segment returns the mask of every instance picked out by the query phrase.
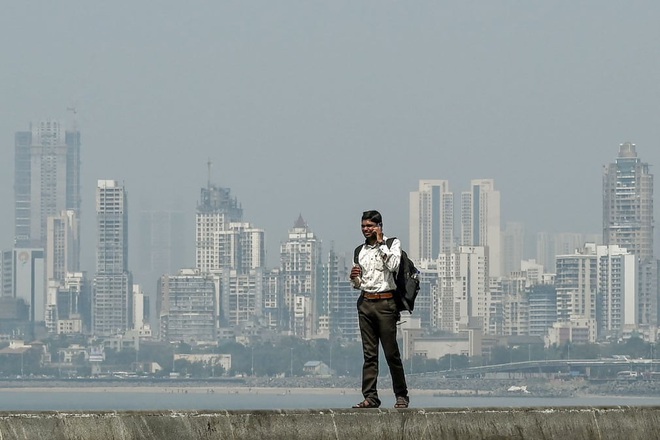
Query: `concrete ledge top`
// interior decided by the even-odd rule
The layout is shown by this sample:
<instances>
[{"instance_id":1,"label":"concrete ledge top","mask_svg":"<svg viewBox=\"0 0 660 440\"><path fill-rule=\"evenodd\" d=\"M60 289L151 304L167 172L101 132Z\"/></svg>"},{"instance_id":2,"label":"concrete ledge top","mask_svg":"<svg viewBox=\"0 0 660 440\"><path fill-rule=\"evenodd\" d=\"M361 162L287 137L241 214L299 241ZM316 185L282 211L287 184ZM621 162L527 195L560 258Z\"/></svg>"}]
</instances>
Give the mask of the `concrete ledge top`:
<instances>
[{"instance_id":1,"label":"concrete ledge top","mask_svg":"<svg viewBox=\"0 0 660 440\"><path fill-rule=\"evenodd\" d=\"M4 440L41 438L60 439L154 439L162 440L203 439L308 439L361 440L375 438L382 440L409 438L413 439L450 440L486 439L491 440L517 439L606 440L660 440L660 407L603 406L599 407L547 407L507 408L502 407L484 408L335 409L293 410L180 411L90 411L0 412L0 438Z\"/></svg>"}]
</instances>

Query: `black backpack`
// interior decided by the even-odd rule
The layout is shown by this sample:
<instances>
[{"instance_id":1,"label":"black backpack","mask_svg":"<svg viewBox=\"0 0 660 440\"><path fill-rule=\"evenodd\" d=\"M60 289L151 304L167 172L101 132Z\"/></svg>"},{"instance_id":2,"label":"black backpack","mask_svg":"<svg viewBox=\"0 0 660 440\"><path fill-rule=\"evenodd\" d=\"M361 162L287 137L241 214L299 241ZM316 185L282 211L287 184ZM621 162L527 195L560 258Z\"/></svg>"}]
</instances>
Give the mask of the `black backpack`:
<instances>
[{"instance_id":1,"label":"black backpack","mask_svg":"<svg viewBox=\"0 0 660 440\"><path fill-rule=\"evenodd\" d=\"M418 293L420 288L419 281L419 270L415 267L413 262L409 259L406 252L401 249L401 258L399 268L394 278L396 283L395 300L399 311L405 310L412 314L414 307L414 302ZM354 263L358 263L359 253L364 245L359 245L354 252ZM386 240L386 245L390 248L395 238L391 237Z\"/></svg>"}]
</instances>

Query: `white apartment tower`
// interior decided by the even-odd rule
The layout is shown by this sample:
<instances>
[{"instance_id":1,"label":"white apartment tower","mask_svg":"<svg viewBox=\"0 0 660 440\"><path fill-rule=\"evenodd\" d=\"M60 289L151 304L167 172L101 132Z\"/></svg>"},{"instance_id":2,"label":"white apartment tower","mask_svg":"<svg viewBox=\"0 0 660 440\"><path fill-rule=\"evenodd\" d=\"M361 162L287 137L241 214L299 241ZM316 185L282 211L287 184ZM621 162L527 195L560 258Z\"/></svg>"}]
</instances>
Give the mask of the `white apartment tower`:
<instances>
[{"instance_id":1,"label":"white apartment tower","mask_svg":"<svg viewBox=\"0 0 660 440\"><path fill-rule=\"evenodd\" d=\"M115 180L98 180L96 195L97 226L96 271L94 278L92 316L93 322L92 329L95 336L107 336L119 334L132 328L132 277L128 269L128 222L127 197L124 186Z\"/></svg>"},{"instance_id":2,"label":"white apartment tower","mask_svg":"<svg viewBox=\"0 0 660 440\"><path fill-rule=\"evenodd\" d=\"M556 256L556 269L557 315L558 322L567 323L572 319L581 318L596 321L596 299L598 276L598 267L596 255L596 245L588 242L583 248L577 249L571 254Z\"/></svg>"},{"instance_id":3,"label":"white apartment tower","mask_svg":"<svg viewBox=\"0 0 660 440\"><path fill-rule=\"evenodd\" d=\"M625 249L615 245L597 245L587 242L582 249L577 249L573 254L557 256L556 292L557 296L557 321L564 324L574 321L590 322L589 328L597 328L598 336L602 338L609 335L620 336L625 328L633 328L638 324L637 285L637 277L638 271L636 257ZM592 335L590 339L594 339L596 335Z\"/></svg>"},{"instance_id":4,"label":"white apartment tower","mask_svg":"<svg viewBox=\"0 0 660 440\"><path fill-rule=\"evenodd\" d=\"M231 253L231 243L226 242L232 238L226 236L225 231L229 230L229 223L242 221L243 211L236 198L231 196L230 189L218 187L210 184L205 188L201 188L201 197L197 206L196 221L196 267L202 271L207 272L225 267L231 267L231 261L227 261L227 255Z\"/></svg>"},{"instance_id":5,"label":"white apartment tower","mask_svg":"<svg viewBox=\"0 0 660 440\"><path fill-rule=\"evenodd\" d=\"M608 335L621 336L625 329L634 329L638 323L637 284L638 268L635 255L616 245L596 246L596 252L598 260L598 317L599 333L601 337Z\"/></svg>"},{"instance_id":6,"label":"white apartment tower","mask_svg":"<svg viewBox=\"0 0 660 440\"><path fill-rule=\"evenodd\" d=\"M410 193L410 206L409 213L410 219L409 255L415 262L424 259L437 259L440 253L451 252L454 242L454 210L453 193L449 191L449 182L445 180L419 180L419 190Z\"/></svg>"},{"instance_id":7,"label":"white apartment tower","mask_svg":"<svg viewBox=\"0 0 660 440\"><path fill-rule=\"evenodd\" d=\"M288 321L289 329L293 335L309 339L316 333L317 302L318 288L318 274L320 255L320 242L300 215L289 232L287 241L282 243L280 249L281 272L284 304L288 314Z\"/></svg>"},{"instance_id":8,"label":"white apartment tower","mask_svg":"<svg viewBox=\"0 0 660 440\"><path fill-rule=\"evenodd\" d=\"M240 222L232 222L224 225L225 229L216 231L214 235L214 242L216 246L217 263L217 267L211 267L210 270L217 270L225 268L230 268L241 273L247 273L252 270L263 268L265 263L265 258L264 239L265 235L264 230L253 227L250 223Z\"/></svg>"},{"instance_id":9,"label":"white apartment tower","mask_svg":"<svg viewBox=\"0 0 660 440\"><path fill-rule=\"evenodd\" d=\"M488 333L490 313L489 277L489 266L487 262L486 248L482 246L460 246L457 257L457 261L459 268L459 283L456 292L459 296L460 312L460 323L469 326L471 322L481 320L484 333Z\"/></svg>"},{"instance_id":10,"label":"white apartment tower","mask_svg":"<svg viewBox=\"0 0 660 440\"><path fill-rule=\"evenodd\" d=\"M490 276L496 277L501 275L501 249L500 242L501 238L500 223L500 192L495 187L493 179L479 179L471 181L471 189L461 193L461 245L466 246L483 246L487 248L488 263Z\"/></svg>"},{"instance_id":11,"label":"white apartment tower","mask_svg":"<svg viewBox=\"0 0 660 440\"><path fill-rule=\"evenodd\" d=\"M432 325L438 329L458 334L460 326L474 326L477 321L486 334L488 330L490 317L489 280L486 252L485 248L481 246L460 246L456 251L440 254L436 260L422 260L419 267L423 272L432 271L437 272L437 282L434 288Z\"/></svg>"}]
</instances>

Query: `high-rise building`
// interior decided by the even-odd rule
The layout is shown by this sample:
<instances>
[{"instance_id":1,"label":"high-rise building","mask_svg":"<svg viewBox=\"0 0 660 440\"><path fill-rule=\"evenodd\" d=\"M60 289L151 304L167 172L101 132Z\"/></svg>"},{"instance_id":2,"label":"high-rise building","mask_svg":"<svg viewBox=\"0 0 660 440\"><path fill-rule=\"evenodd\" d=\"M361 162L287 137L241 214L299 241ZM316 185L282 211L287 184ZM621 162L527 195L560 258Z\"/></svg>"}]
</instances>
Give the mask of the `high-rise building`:
<instances>
[{"instance_id":1,"label":"high-rise building","mask_svg":"<svg viewBox=\"0 0 660 440\"><path fill-rule=\"evenodd\" d=\"M79 217L81 204L80 187L80 133L76 131L67 131L60 122L50 120L31 125L29 131L15 132L15 174L14 181L15 203L15 246L20 247L46 247L47 221L49 216L59 216L62 211L71 210Z\"/></svg>"},{"instance_id":2,"label":"high-rise building","mask_svg":"<svg viewBox=\"0 0 660 440\"><path fill-rule=\"evenodd\" d=\"M16 248L13 250L12 273L13 273L12 296L18 299L22 299L29 308L29 320L32 322L43 322L45 319L46 297L44 252L42 248Z\"/></svg>"},{"instance_id":3,"label":"high-rise building","mask_svg":"<svg viewBox=\"0 0 660 440\"><path fill-rule=\"evenodd\" d=\"M554 283L538 284L532 285L529 289L528 301L529 305L529 335L532 336L544 337L549 330L557 320L557 306L556 289Z\"/></svg>"},{"instance_id":4,"label":"high-rise building","mask_svg":"<svg viewBox=\"0 0 660 440\"><path fill-rule=\"evenodd\" d=\"M233 269L225 268L217 273L219 280L220 304L220 324L222 327L229 326L237 326L248 323L253 323L262 316L263 308L263 272L261 268L253 269L249 271L240 271Z\"/></svg>"},{"instance_id":5,"label":"high-rise building","mask_svg":"<svg viewBox=\"0 0 660 440\"><path fill-rule=\"evenodd\" d=\"M603 338L610 336L621 336L625 328L633 328L638 324L637 289L638 284L636 279L638 272L636 258L625 249L615 245L597 245L588 243L581 249L576 250L573 254L557 256L556 292L557 296L557 319L559 323L567 323L582 320L589 323L590 332L597 331L588 339Z\"/></svg>"},{"instance_id":6,"label":"high-rise building","mask_svg":"<svg viewBox=\"0 0 660 440\"><path fill-rule=\"evenodd\" d=\"M420 291L418 295L423 295L429 297L428 326L432 329L441 330L447 332L455 332L458 326L456 322L459 318L456 307L455 286L457 279L456 252L442 253L438 258L433 260L421 260L419 266L420 272ZM420 316L420 327L423 327L424 316ZM427 314L423 310L421 315ZM416 303L416 311L418 307Z\"/></svg>"},{"instance_id":7,"label":"high-rise building","mask_svg":"<svg viewBox=\"0 0 660 440\"><path fill-rule=\"evenodd\" d=\"M77 213L72 210L61 211L60 216L49 216L47 220L46 266L46 276L48 280L54 280L58 282L63 283L68 272L78 272L80 269L80 258L79 221Z\"/></svg>"},{"instance_id":8,"label":"high-rise building","mask_svg":"<svg viewBox=\"0 0 660 440\"><path fill-rule=\"evenodd\" d=\"M230 269L236 270L240 274L247 273L253 270L263 268L265 264L265 252L264 245L265 235L264 230L253 227L250 223L240 222L233 222L224 225L224 230L215 231L214 238L218 260L217 258L218 265L209 270Z\"/></svg>"},{"instance_id":9,"label":"high-rise building","mask_svg":"<svg viewBox=\"0 0 660 440\"><path fill-rule=\"evenodd\" d=\"M99 180L96 193L97 231L96 264L96 273L94 278L93 297L93 335L106 336L119 334L132 328L132 276L128 269L128 215L127 196L124 186L115 180Z\"/></svg>"},{"instance_id":10,"label":"high-rise building","mask_svg":"<svg viewBox=\"0 0 660 440\"><path fill-rule=\"evenodd\" d=\"M501 239L500 222L500 192L494 188L494 179L477 179L471 181L471 190L462 192L461 197L461 245L466 246L482 246L486 248L490 276L496 277L501 275L501 248L500 243Z\"/></svg>"},{"instance_id":11,"label":"high-rise building","mask_svg":"<svg viewBox=\"0 0 660 440\"><path fill-rule=\"evenodd\" d=\"M91 321L90 300L90 291L89 282L84 272L74 272L65 274L64 282L57 290L57 333L88 333L90 328Z\"/></svg>"},{"instance_id":12,"label":"high-rise building","mask_svg":"<svg viewBox=\"0 0 660 440\"><path fill-rule=\"evenodd\" d=\"M219 306L219 324L223 327L234 327L254 322L263 316L267 300L269 305L273 298L265 284L264 270L265 262L265 234L263 230L256 228L249 223L242 220L243 212L236 198L232 197L229 189L210 185L202 189L196 215L196 268L202 273L212 273L218 278ZM267 325L273 325L270 321L273 317L271 308L266 316Z\"/></svg>"},{"instance_id":13,"label":"high-rise building","mask_svg":"<svg viewBox=\"0 0 660 440\"><path fill-rule=\"evenodd\" d=\"M650 172L650 165L642 161L637 155L636 146L629 142L620 145L618 156L614 162L605 166L603 176L603 242L607 245L617 245L626 249L638 259L638 310L637 317L639 325L658 325L658 262L653 255L654 220L653 195L653 176Z\"/></svg>"},{"instance_id":14,"label":"high-rise building","mask_svg":"<svg viewBox=\"0 0 660 440\"><path fill-rule=\"evenodd\" d=\"M329 252L327 265L324 265L324 294L327 305L327 313L329 317L329 337L348 340L359 340L359 335L358 316L356 312L356 302L357 294L349 279L349 270L346 263L346 259L339 256L333 249Z\"/></svg>"},{"instance_id":15,"label":"high-rise building","mask_svg":"<svg viewBox=\"0 0 660 440\"><path fill-rule=\"evenodd\" d=\"M132 305L133 314L132 321L134 330L142 330L149 327L148 320L149 311L148 309L149 303L148 299L143 290L141 285L137 284L133 284L132 289L133 307Z\"/></svg>"},{"instance_id":16,"label":"high-rise building","mask_svg":"<svg viewBox=\"0 0 660 440\"><path fill-rule=\"evenodd\" d=\"M184 267L189 267L192 262L186 263L187 249L185 213L181 211L165 210L144 210L140 214L138 245L139 260L135 272L136 280L139 273L142 277L141 283L155 286L157 281L163 274L174 273Z\"/></svg>"},{"instance_id":17,"label":"high-rise building","mask_svg":"<svg viewBox=\"0 0 660 440\"><path fill-rule=\"evenodd\" d=\"M488 268L485 248L481 246L460 246L453 252L441 254L437 260L427 262L423 261L421 265L422 272L429 271L437 271L437 280L434 290L434 300L432 321L436 328L458 334L460 326L478 326L487 334L490 324L490 301Z\"/></svg>"},{"instance_id":18,"label":"high-rise building","mask_svg":"<svg viewBox=\"0 0 660 440\"><path fill-rule=\"evenodd\" d=\"M610 336L622 336L625 329L635 329L638 321L637 287L638 289L637 277L639 272L635 256L627 250L616 245L603 246L596 246L596 256L598 260L598 267L597 314L599 338Z\"/></svg>"},{"instance_id":19,"label":"high-rise building","mask_svg":"<svg viewBox=\"0 0 660 440\"><path fill-rule=\"evenodd\" d=\"M288 326L293 335L308 339L313 337L316 333L317 317L319 313L317 309L319 289L318 274L321 249L320 242L300 215L289 232L287 241L281 244L280 251L281 270L284 304L288 313Z\"/></svg>"},{"instance_id":20,"label":"high-rise building","mask_svg":"<svg viewBox=\"0 0 660 440\"><path fill-rule=\"evenodd\" d=\"M263 290L263 317L262 321L266 327L272 330L282 329L287 327L286 318L288 315L284 306L281 272L280 268L274 268L264 273Z\"/></svg>"},{"instance_id":21,"label":"high-rise building","mask_svg":"<svg viewBox=\"0 0 660 440\"><path fill-rule=\"evenodd\" d=\"M0 297L14 297L13 282L14 284L13 273L14 261L13 250L0 251L1 260L0 267Z\"/></svg>"},{"instance_id":22,"label":"high-rise building","mask_svg":"<svg viewBox=\"0 0 660 440\"><path fill-rule=\"evenodd\" d=\"M32 275L30 291L34 301L29 303L31 321L40 322L47 320L47 286L52 276L57 276L61 283L67 270L78 270L79 256L80 251L78 242L79 230L78 220L80 213L80 133L76 130L66 130L60 122L51 119L30 125L30 130L15 132L14 208L15 220L14 249L41 249L43 256L39 258L44 264L44 270ZM58 222L67 216L68 226L63 226ZM23 281L11 281L15 286ZM50 318L54 317L51 306ZM50 328L54 330L52 318Z\"/></svg>"},{"instance_id":23,"label":"high-rise building","mask_svg":"<svg viewBox=\"0 0 660 440\"><path fill-rule=\"evenodd\" d=\"M182 269L175 275L164 275L161 279L157 301L157 307L160 323L159 335L161 340L167 341L204 342L215 342L217 338L219 307L219 293L217 277L207 273L203 273L197 269Z\"/></svg>"},{"instance_id":24,"label":"high-rise building","mask_svg":"<svg viewBox=\"0 0 660 440\"><path fill-rule=\"evenodd\" d=\"M527 285L527 279L518 272L512 275L504 277L498 282L501 287L501 298L497 303L498 307L497 310L496 319L491 319L492 334L517 335L529 335L529 306Z\"/></svg>"},{"instance_id":25,"label":"high-rise building","mask_svg":"<svg viewBox=\"0 0 660 440\"><path fill-rule=\"evenodd\" d=\"M418 191L410 193L410 204L409 255L415 262L424 259L437 259L440 253L450 252L454 246L454 202L453 193L449 191L449 184L447 180L420 180Z\"/></svg>"},{"instance_id":26,"label":"high-rise building","mask_svg":"<svg viewBox=\"0 0 660 440\"><path fill-rule=\"evenodd\" d=\"M223 254L219 250L221 246L226 245L226 241L218 234L229 229L229 224L233 222L242 222L243 211L236 198L231 196L230 189L218 187L209 184L206 189L202 187L200 200L197 206L196 219L196 267L202 271L216 270L223 267L227 267L227 262L222 260Z\"/></svg>"},{"instance_id":27,"label":"high-rise building","mask_svg":"<svg viewBox=\"0 0 660 440\"><path fill-rule=\"evenodd\" d=\"M596 321L596 301L598 273L595 244L588 243L583 247L570 254L556 256L556 270L557 314L558 322L569 322L571 318L583 318Z\"/></svg>"},{"instance_id":28,"label":"high-rise building","mask_svg":"<svg viewBox=\"0 0 660 440\"><path fill-rule=\"evenodd\" d=\"M502 266L502 275L507 276L513 272L521 270L521 261L523 260L524 242L525 229L523 224L518 222L507 222L501 236L502 258L501 262Z\"/></svg>"},{"instance_id":29,"label":"high-rise building","mask_svg":"<svg viewBox=\"0 0 660 440\"><path fill-rule=\"evenodd\" d=\"M653 176L650 172L649 164L643 162L638 158L635 145L628 142L620 145L618 156L614 162L604 166L603 183L603 244L615 244L626 249L643 261L653 257Z\"/></svg>"}]
</instances>

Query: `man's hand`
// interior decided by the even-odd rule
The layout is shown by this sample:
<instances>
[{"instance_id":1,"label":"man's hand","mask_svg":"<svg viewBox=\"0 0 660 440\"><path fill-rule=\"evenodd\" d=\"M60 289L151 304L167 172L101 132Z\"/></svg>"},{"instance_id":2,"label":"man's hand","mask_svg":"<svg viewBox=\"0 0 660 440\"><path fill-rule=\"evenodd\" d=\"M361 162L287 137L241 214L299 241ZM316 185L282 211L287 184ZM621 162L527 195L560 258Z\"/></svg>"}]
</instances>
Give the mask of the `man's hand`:
<instances>
[{"instance_id":1,"label":"man's hand","mask_svg":"<svg viewBox=\"0 0 660 440\"><path fill-rule=\"evenodd\" d=\"M360 266L353 266L351 270L350 277L350 279L354 279L361 276L362 272L362 270Z\"/></svg>"},{"instance_id":2,"label":"man's hand","mask_svg":"<svg viewBox=\"0 0 660 440\"><path fill-rule=\"evenodd\" d=\"M378 226L375 230L377 235L376 240L378 243L383 242L384 234L383 236L382 226Z\"/></svg>"}]
</instances>

